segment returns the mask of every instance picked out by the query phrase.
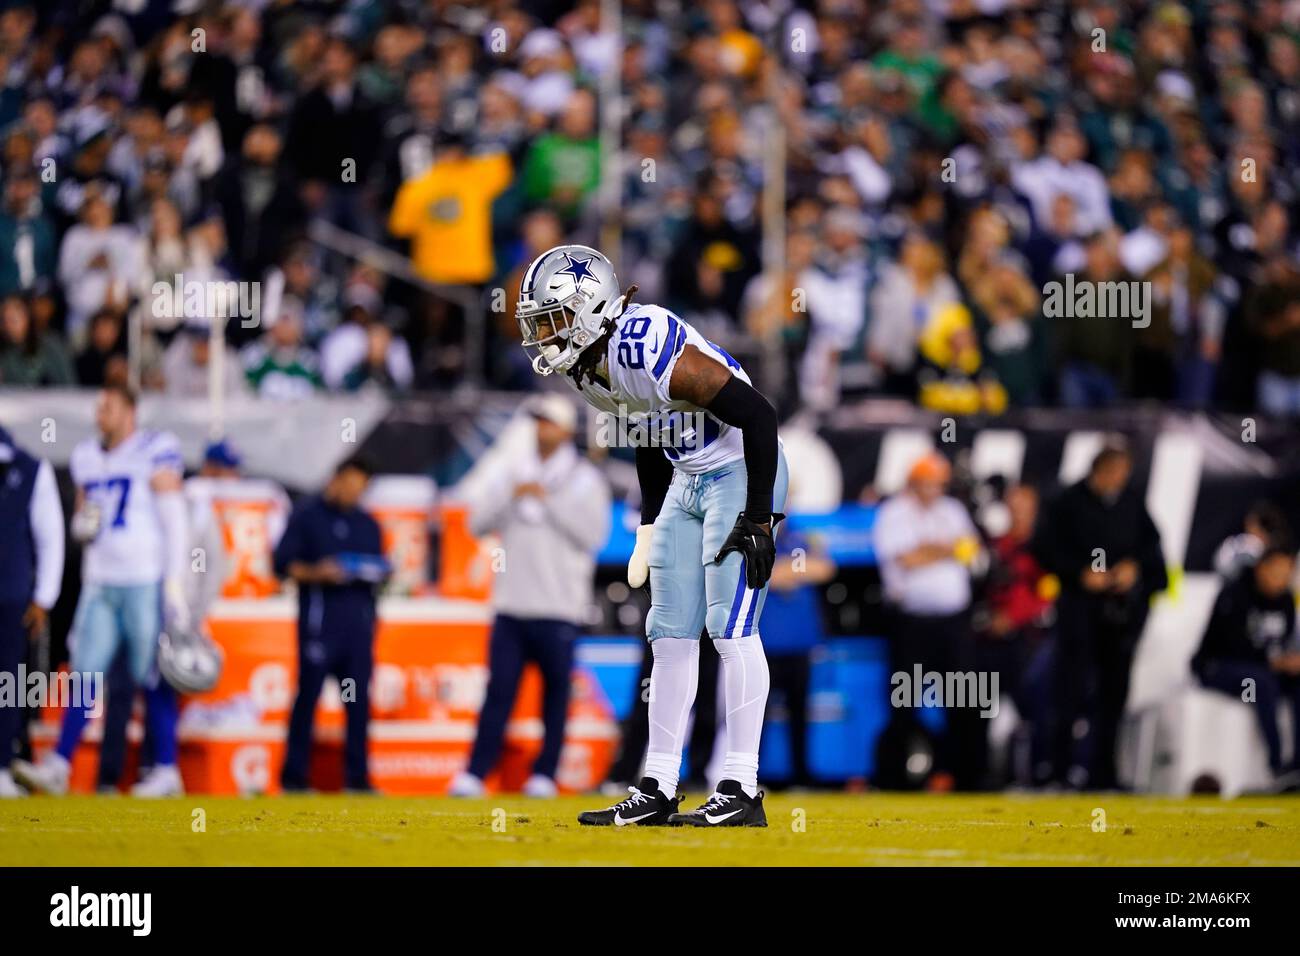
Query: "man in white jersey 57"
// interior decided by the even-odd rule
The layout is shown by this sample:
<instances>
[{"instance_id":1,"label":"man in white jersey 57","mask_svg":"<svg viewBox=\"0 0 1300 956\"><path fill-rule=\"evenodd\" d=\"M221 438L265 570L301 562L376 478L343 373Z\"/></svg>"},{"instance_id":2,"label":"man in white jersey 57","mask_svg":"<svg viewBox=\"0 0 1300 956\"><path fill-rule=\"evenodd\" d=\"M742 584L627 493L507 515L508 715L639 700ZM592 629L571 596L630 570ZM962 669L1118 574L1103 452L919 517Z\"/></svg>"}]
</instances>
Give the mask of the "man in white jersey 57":
<instances>
[{"instance_id":1,"label":"man in white jersey 57","mask_svg":"<svg viewBox=\"0 0 1300 956\"><path fill-rule=\"evenodd\" d=\"M97 439L88 439L74 448L69 468L76 487L76 508L71 523L72 535L84 544L81 592L71 632L71 667L75 672L106 674L124 644L133 685L146 691L148 721L156 749L154 768L134 792L144 797L180 794L182 785L176 765L176 703L174 693L159 680L154 665L162 623L183 631L190 623L183 590L188 566L186 511L182 481L183 464L177 440L171 433L137 430L135 396L126 388L107 386L98 395L96 410ZM57 747L38 764L15 762L14 776L30 789L55 794L67 792L71 761L88 717L82 708L66 710Z\"/></svg>"},{"instance_id":2,"label":"man in white jersey 57","mask_svg":"<svg viewBox=\"0 0 1300 956\"><path fill-rule=\"evenodd\" d=\"M611 262L594 248L567 244L550 250L533 261L523 278L517 316L535 370L544 376L559 372L594 408L632 420L647 441L635 448L643 511L627 579L634 588L650 581L652 606L646 622L654 659L649 699L649 740L644 777L625 800L606 809L580 814L579 822L590 825L766 826L761 792L757 789L758 751L770 678L758 626L775 555L774 532L784 506L788 480L773 407L753 386L738 362L672 313L658 306L630 304L634 286L622 293ZM695 811L679 812L678 780L685 736L698 678L699 635L704 628L719 650L724 676L727 749L722 778L713 794Z\"/></svg>"}]
</instances>

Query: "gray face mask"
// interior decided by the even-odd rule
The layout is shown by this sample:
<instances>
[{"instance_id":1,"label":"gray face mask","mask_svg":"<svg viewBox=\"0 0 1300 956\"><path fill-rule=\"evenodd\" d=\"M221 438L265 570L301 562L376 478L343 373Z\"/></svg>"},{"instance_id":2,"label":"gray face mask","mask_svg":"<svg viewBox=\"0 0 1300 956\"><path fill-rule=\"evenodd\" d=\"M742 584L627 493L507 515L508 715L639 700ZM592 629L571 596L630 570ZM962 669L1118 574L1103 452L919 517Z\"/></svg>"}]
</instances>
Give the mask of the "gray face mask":
<instances>
[{"instance_id":1,"label":"gray face mask","mask_svg":"<svg viewBox=\"0 0 1300 956\"><path fill-rule=\"evenodd\" d=\"M1122 490L1098 495L1103 504L1109 507L1113 507L1118 501L1122 494Z\"/></svg>"}]
</instances>

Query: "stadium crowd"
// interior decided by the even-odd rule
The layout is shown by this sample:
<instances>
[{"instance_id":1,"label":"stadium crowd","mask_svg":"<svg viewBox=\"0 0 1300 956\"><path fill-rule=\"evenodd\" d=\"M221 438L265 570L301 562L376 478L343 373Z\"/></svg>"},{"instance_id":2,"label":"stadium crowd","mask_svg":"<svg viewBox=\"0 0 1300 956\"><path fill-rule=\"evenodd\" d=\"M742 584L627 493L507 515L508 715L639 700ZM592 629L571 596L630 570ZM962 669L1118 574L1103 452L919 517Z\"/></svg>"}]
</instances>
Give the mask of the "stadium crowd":
<instances>
[{"instance_id":1,"label":"stadium crowd","mask_svg":"<svg viewBox=\"0 0 1300 956\"><path fill-rule=\"evenodd\" d=\"M603 221L617 215L622 274L741 356L777 342L785 362L768 362L768 383L785 410L830 408L846 394L897 394L952 413L995 412L1008 405L1098 406L1139 399L1300 415L1300 317L1296 217L1300 159L1300 10L1283 0L1156 2L1029 0L708 0L704 3L622 2L623 51L601 30L598 0L517 2L107 3L4 1L0 15L0 127L4 188L0 227L0 381L9 386L96 385L128 375L127 348L136 348L143 387L203 395L210 347L203 317L155 289L175 279L259 283L257 317L229 323L226 387L289 400L319 390L442 388L462 380L468 355L484 354L491 385L530 388L511 311L520 270L537 250L565 238L596 244ZM471 286L489 310L489 349L465 350L466 309L306 239L315 218L408 255L415 274L430 283ZM1150 282L1149 322L1044 316L1045 286L1068 273L1081 280ZM784 131L786 176L784 268L764 272L761 212L772 116ZM619 71L619 203L602 205L597 88L609 71ZM144 331L132 347L132 310Z\"/></svg>"}]
</instances>

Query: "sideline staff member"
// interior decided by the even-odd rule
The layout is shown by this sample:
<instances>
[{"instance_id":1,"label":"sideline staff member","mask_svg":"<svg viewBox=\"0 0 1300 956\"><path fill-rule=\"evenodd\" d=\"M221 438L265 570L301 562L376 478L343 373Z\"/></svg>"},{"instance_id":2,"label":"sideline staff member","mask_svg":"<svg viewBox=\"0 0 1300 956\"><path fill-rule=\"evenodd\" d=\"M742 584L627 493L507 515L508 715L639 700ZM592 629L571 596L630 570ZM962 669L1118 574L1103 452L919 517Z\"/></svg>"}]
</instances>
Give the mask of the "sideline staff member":
<instances>
[{"instance_id":1,"label":"sideline staff member","mask_svg":"<svg viewBox=\"0 0 1300 956\"><path fill-rule=\"evenodd\" d=\"M579 418L572 402L559 394L532 398L526 408L535 424L536 441L531 451L502 462L480 506L474 509L470 529L477 535L499 533L506 562L493 587L495 617L489 647L489 679L468 767L452 781L452 796L478 796L484 792L484 780L499 762L508 721L525 665L533 661L542 674L544 742L523 790L527 796L552 797L558 792L555 780L561 754L568 708L574 644L591 601L596 554L608 536L611 494L601 473L573 444Z\"/></svg>"},{"instance_id":2,"label":"sideline staff member","mask_svg":"<svg viewBox=\"0 0 1300 956\"><path fill-rule=\"evenodd\" d=\"M27 637L37 638L45 628L48 612L58 599L62 581L64 557L63 513L54 474L48 460L37 459L15 445L7 431L0 427L0 671L16 675L25 657ZM9 771L24 712L16 706L0 706L0 799L24 795Z\"/></svg>"},{"instance_id":3,"label":"sideline staff member","mask_svg":"<svg viewBox=\"0 0 1300 956\"><path fill-rule=\"evenodd\" d=\"M321 495L306 500L293 512L273 559L276 575L293 579L298 586L299 687L290 718L287 752L280 783L285 791L307 790L314 713L324 680L331 673L345 686L344 701L346 715L345 786L350 791L371 792L368 768L369 685L372 671L376 588L389 575L377 522L359 506L373 470L365 460L355 457L341 463Z\"/></svg>"},{"instance_id":4,"label":"sideline staff member","mask_svg":"<svg viewBox=\"0 0 1300 956\"><path fill-rule=\"evenodd\" d=\"M1096 456L1087 477L1065 489L1051 504L1037 530L1033 550L1045 568L1058 576L1061 583L1057 620L1057 650L1054 685L1053 767L1057 781L1070 786L1107 790L1119 788L1116 764L1117 739L1128 694L1134 653L1148 615L1150 598L1168 586L1159 534L1139 489L1131 485L1132 453L1123 438L1111 437ZM1075 723L1086 716L1091 744L1085 768L1076 753Z\"/></svg>"},{"instance_id":5,"label":"sideline staff member","mask_svg":"<svg viewBox=\"0 0 1300 956\"><path fill-rule=\"evenodd\" d=\"M945 493L951 478L951 467L943 456L933 451L918 459L910 469L906 488L880 505L873 534L885 595L894 624L891 658L893 674L912 675L917 664L926 672L972 672L974 648L969 619L971 588L969 564L979 553L978 534L964 505ZM975 789L982 785L981 742L984 736L978 703L947 701L945 711L946 728L935 744L934 771L925 784L932 790ZM908 739L921 728L914 709L903 706L892 710L889 732L881 746L907 746Z\"/></svg>"}]
</instances>

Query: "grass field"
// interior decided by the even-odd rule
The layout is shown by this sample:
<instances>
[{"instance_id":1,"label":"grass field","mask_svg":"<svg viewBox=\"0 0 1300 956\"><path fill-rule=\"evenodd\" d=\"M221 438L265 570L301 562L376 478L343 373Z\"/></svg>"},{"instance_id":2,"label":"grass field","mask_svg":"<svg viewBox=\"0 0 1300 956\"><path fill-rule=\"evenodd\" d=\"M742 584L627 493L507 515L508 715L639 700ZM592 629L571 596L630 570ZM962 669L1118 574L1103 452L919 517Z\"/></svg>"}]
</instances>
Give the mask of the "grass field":
<instances>
[{"instance_id":1,"label":"grass field","mask_svg":"<svg viewBox=\"0 0 1300 956\"><path fill-rule=\"evenodd\" d=\"M0 801L0 865L458 865L785 865L806 866L1300 865L1300 799L1280 798L1163 800L1111 795L1031 796L999 795L889 795L778 794L767 797L769 829L722 830L581 828L574 818L580 810L613 802L595 796L538 802L511 794L476 801L319 796L249 799L196 796L157 802L81 797ZM1104 811L1105 831L1094 828L1097 810ZM206 830L194 832L200 809Z\"/></svg>"}]
</instances>

